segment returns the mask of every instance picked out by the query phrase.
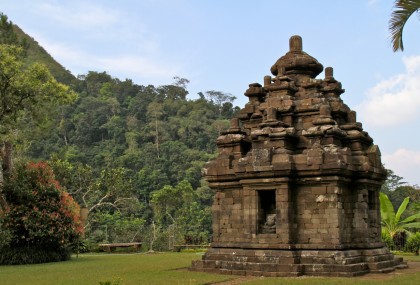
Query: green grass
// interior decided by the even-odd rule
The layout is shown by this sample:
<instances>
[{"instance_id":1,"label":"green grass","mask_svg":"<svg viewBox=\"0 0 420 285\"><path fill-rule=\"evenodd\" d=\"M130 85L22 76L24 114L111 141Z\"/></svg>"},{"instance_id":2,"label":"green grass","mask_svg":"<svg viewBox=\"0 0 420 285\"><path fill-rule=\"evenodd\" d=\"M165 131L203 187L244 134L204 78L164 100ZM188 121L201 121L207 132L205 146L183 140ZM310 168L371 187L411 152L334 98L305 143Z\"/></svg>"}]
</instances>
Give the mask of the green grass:
<instances>
[{"instance_id":1,"label":"green grass","mask_svg":"<svg viewBox=\"0 0 420 285\"><path fill-rule=\"evenodd\" d=\"M70 285L99 284L99 282L110 281L121 279L120 285L143 284L203 284L232 279L232 276L227 276L186 271L178 269L189 267L193 259L197 259L201 257L198 253L163 253L161 254L115 254L79 255L79 258L73 257L71 261L64 262L32 265L10 266L0 266L0 285L7 285Z\"/></svg>"},{"instance_id":2,"label":"green grass","mask_svg":"<svg viewBox=\"0 0 420 285\"><path fill-rule=\"evenodd\" d=\"M93 284L97 285L101 282L119 280L118 285L145 284L210 284L242 277L236 276L229 276L188 271L184 268L191 266L191 260L201 258L200 254L194 253L161 253L157 254L85 254L66 262L33 265L11 266L0 266L0 285L7 285L67 285L71 284L84 285ZM360 285L375 284L404 285L419 284L420 272L406 272L398 270L394 273L372 278L367 275L355 278L320 278L310 277L288 278L256 278L242 281L234 284L256 285L261 284L265 285L274 284L291 284L297 285L301 284L328 285L337 284ZM411 255L403 258L409 261L420 262L420 257Z\"/></svg>"},{"instance_id":3,"label":"green grass","mask_svg":"<svg viewBox=\"0 0 420 285\"><path fill-rule=\"evenodd\" d=\"M404 261L413 262L420 262L420 256L410 255L398 255L402 257L403 257Z\"/></svg>"}]
</instances>

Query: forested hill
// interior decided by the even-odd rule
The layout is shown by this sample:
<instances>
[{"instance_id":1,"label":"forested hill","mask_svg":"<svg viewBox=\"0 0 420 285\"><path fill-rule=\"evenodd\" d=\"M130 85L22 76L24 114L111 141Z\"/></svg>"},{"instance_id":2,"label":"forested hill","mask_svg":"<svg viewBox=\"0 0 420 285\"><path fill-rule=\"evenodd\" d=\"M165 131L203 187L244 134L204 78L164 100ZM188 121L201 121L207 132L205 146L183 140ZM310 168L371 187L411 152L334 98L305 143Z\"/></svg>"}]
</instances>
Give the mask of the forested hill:
<instances>
[{"instance_id":1,"label":"forested hill","mask_svg":"<svg viewBox=\"0 0 420 285\"><path fill-rule=\"evenodd\" d=\"M76 79L76 77L72 75L70 71L66 70L64 67L51 57L51 56L44 48L39 45L37 41L25 33L21 28L16 25L13 25L13 32L17 35L18 39L24 42L27 46L27 56L25 60L26 64L37 62L42 63L47 66L51 73L56 79L58 81L67 85L71 85Z\"/></svg>"},{"instance_id":2,"label":"forested hill","mask_svg":"<svg viewBox=\"0 0 420 285\"><path fill-rule=\"evenodd\" d=\"M184 79L177 79L173 84L161 86L146 86L134 84L131 80L121 81L105 73L91 72L79 79L75 89L80 95L74 104L62 108L48 124L34 128L30 135L31 143L25 154L32 160L53 160L57 177L79 203L88 207L90 226L85 236L96 242L110 241L114 242L131 241L134 236L141 241L154 244L155 249L164 250L168 248L168 237L171 226L175 225L174 243L207 243L211 234L210 206L213 194L203 180L201 174L203 167L216 153L216 139L221 132L229 127L230 119L238 109L231 104L233 97L221 92L210 91L200 95L198 99L189 99ZM157 228L158 241L154 242L151 234ZM108 232L104 235L101 230L105 225ZM133 201L129 205L123 201Z\"/></svg>"},{"instance_id":3,"label":"forested hill","mask_svg":"<svg viewBox=\"0 0 420 285\"><path fill-rule=\"evenodd\" d=\"M54 157L74 163L82 163L87 164L98 170L108 167L123 167L128 169L140 180L135 182L142 191L149 193L166 185L174 185L183 180L189 181L194 188L199 186L202 166L214 155L216 149L215 140L221 131L228 128L230 119L238 108L234 108L231 102L233 97L221 92L212 91L206 92L197 99L188 99L187 80L176 77L173 84L155 87L151 85L145 86L135 84L130 80L121 81L105 73L90 72L85 76L79 76L79 80L74 87L79 95L77 102L62 109L48 128L44 128L37 139L32 142L27 154L34 159L47 159Z\"/></svg>"},{"instance_id":4,"label":"forested hill","mask_svg":"<svg viewBox=\"0 0 420 285\"><path fill-rule=\"evenodd\" d=\"M188 79L173 77L174 81L162 86L135 83L128 79L122 81L105 72L92 71L76 78L58 63L39 45L16 26L12 28L16 35L12 34L6 17L2 16L3 38L0 43L22 45L26 52L25 65L37 62L45 64L57 80L72 87L78 96L75 102L55 109L41 110L38 120L23 116L16 123L16 130L13 134L14 156L15 161L49 161L60 184L83 207L88 209L88 224L85 235L87 240L95 242L147 241L157 249L168 249L168 235L173 236L176 243L207 242L211 234L210 207L213 195L201 176L203 165L216 155L216 139L221 132L229 127L230 120L239 109L233 106L234 96L218 91L202 91L191 99L188 93Z\"/></svg>"},{"instance_id":5,"label":"forested hill","mask_svg":"<svg viewBox=\"0 0 420 285\"><path fill-rule=\"evenodd\" d=\"M38 62L45 64L57 81L70 85L79 95L78 100L70 106L66 106L57 112L57 116L50 119L41 126L31 126L25 138L25 154L29 159L44 160L53 158L90 165L97 172L107 167L126 167L135 176L139 174L147 180L136 183L149 190L141 190L149 193L167 184L172 186L186 178L195 188L199 185L201 169L204 163L210 159L216 150L215 141L219 133L229 125L229 120L238 109L233 107L232 103L235 97L218 91L209 91L199 94L199 98L192 100L188 98L187 79L174 77L174 82L163 86L139 85L130 80L121 81L104 72L90 72L77 78L52 58L46 50L16 25L13 25L13 31L21 42L25 43L27 54L25 60L27 64Z\"/></svg>"}]
</instances>

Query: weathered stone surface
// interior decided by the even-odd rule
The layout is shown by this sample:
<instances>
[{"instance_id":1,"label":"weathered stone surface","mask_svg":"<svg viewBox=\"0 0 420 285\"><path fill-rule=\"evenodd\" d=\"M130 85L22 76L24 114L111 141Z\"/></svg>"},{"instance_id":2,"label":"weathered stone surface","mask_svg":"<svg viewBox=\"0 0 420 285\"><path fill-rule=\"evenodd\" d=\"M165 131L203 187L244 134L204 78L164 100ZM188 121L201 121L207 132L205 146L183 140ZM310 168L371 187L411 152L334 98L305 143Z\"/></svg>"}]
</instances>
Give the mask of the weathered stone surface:
<instances>
[{"instance_id":1,"label":"weathered stone surface","mask_svg":"<svg viewBox=\"0 0 420 285\"><path fill-rule=\"evenodd\" d=\"M293 36L290 40L290 51L276 62L271 69L273 76L264 76L264 86L253 82L245 92L250 101L231 122L231 127L216 140L220 155L208 164L205 170L205 177L215 193L212 209L213 215L213 239L211 247L201 260L193 263L192 269L227 274L272 276L298 276L303 274L325 276L354 276L371 272L389 272L402 265L402 260L394 258L381 241L380 229L379 190L387 174L381 163L379 148L373 144L373 140L356 119L356 115L339 97L344 91L340 84L333 76L333 69L329 67L325 69L325 79L314 78L323 70L323 65L302 50L302 42L300 36Z\"/></svg>"}]
</instances>

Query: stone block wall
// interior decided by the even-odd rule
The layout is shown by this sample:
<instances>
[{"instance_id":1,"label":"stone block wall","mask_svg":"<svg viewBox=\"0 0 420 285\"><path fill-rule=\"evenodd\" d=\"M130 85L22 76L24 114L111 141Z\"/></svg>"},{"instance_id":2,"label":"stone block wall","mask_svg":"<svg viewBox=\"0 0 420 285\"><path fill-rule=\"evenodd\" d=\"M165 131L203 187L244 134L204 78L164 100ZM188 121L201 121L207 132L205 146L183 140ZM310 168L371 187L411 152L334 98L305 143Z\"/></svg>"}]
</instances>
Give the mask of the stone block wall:
<instances>
[{"instance_id":1,"label":"stone block wall","mask_svg":"<svg viewBox=\"0 0 420 285\"><path fill-rule=\"evenodd\" d=\"M323 69L323 65L302 50L301 37L295 36L290 39L290 50L272 66L271 71L274 76L264 76L264 84L251 83L245 94L250 100L231 122L231 127L217 138L219 156L205 167L205 177L215 194L213 206L213 239L211 247L202 260L194 263L193 268L199 270L232 274L251 274L268 276L299 275L303 274L352 276L373 271L387 272L401 265L401 261L394 259L381 241L379 202L379 190L386 176L386 172L381 162L379 149L357 119L356 114L339 97L345 91L334 77L332 68L326 67L324 80L315 78Z\"/></svg>"}]
</instances>

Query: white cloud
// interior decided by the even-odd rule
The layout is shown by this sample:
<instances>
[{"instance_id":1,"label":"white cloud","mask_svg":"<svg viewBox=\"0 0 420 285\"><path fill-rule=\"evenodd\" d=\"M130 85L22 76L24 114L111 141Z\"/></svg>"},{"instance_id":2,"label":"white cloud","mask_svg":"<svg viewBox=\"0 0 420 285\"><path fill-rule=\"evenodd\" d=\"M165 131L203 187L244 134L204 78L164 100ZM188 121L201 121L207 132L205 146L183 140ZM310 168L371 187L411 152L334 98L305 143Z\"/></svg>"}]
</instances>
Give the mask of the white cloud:
<instances>
[{"instance_id":1,"label":"white cloud","mask_svg":"<svg viewBox=\"0 0 420 285\"><path fill-rule=\"evenodd\" d=\"M357 108L364 119L365 124L375 127L384 127L393 126L410 121L420 117L420 112L418 112L420 105L420 56L404 57L403 61L406 71L402 73L381 81L367 92L367 99L363 101L361 105Z\"/></svg>"},{"instance_id":2,"label":"white cloud","mask_svg":"<svg viewBox=\"0 0 420 285\"><path fill-rule=\"evenodd\" d=\"M71 63L75 64L79 62L82 64L86 64L87 56L78 50L74 47L68 45L64 45L54 42L49 41L44 39L39 40L40 45L44 47L53 58L61 64L64 65L67 63Z\"/></svg>"},{"instance_id":3,"label":"white cloud","mask_svg":"<svg viewBox=\"0 0 420 285\"><path fill-rule=\"evenodd\" d=\"M400 148L395 151L394 153L382 155L382 160L386 168L393 170L395 174L403 177L405 181L412 185L415 184L420 185L420 151L411 150Z\"/></svg>"},{"instance_id":4,"label":"white cloud","mask_svg":"<svg viewBox=\"0 0 420 285\"><path fill-rule=\"evenodd\" d=\"M122 55L109 58L96 58L97 62L96 66L101 66L105 68L111 72L122 73L133 76L145 78L155 78L170 79L177 74L177 68L172 67L165 63L162 64L144 57L129 55Z\"/></svg>"},{"instance_id":5,"label":"white cloud","mask_svg":"<svg viewBox=\"0 0 420 285\"><path fill-rule=\"evenodd\" d=\"M50 3L43 3L37 7L40 15L46 16L60 23L73 27L77 27L83 29L92 29L90 28L109 26L118 22L118 16L114 10L106 9L100 6L91 4L84 2L79 5L72 5L66 6L62 3L58 4L55 1L54 4Z\"/></svg>"},{"instance_id":6,"label":"white cloud","mask_svg":"<svg viewBox=\"0 0 420 285\"><path fill-rule=\"evenodd\" d=\"M149 84L164 84L172 80L173 76L180 74L180 68L175 63L163 62L159 60L153 60L154 57L144 56L136 54L119 54L106 56L102 55L92 54L85 51L81 51L75 47L47 41L43 39L41 42L44 47L58 62L71 71L74 75L85 74L89 71L96 71L100 72L105 71L113 77L118 77L123 80L127 78L133 79L137 83L142 84L137 80L145 81Z\"/></svg>"}]
</instances>

